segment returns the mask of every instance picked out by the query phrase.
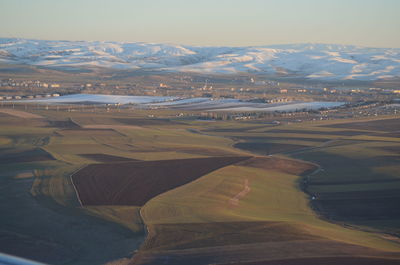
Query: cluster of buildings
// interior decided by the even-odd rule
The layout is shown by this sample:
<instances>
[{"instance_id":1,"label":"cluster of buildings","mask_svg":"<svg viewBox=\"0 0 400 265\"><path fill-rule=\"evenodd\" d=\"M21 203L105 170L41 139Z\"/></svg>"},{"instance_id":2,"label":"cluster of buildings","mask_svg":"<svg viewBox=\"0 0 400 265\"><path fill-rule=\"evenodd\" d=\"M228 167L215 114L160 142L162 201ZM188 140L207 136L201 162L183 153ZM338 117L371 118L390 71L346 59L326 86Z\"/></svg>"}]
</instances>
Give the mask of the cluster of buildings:
<instances>
[{"instance_id":1,"label":"cluster of buildings","mask_svg":"<svg viewBox=\"0 0 400 265\"><path fill-rule=\"evenodd\" d=\"M14 100L31 99L47 98L54 97L58 97L61 95L57 93L52 93L54 94L44 94L32 95L22 96L18 95L12 96L0 96L0 100Z\"/></svg>"},{"instance_id":2,"label":"cluster of buildings","mask_svg":"<svg viewBox=\"0 0 400 265\"><path fill-rule=\"evenodd\" d=\"M271 99L266 99L265 102L268 103L277 103L290 102L291 100L287 98L275 98Z\"/></svg>"},{"instance_id":3,"label":"cluster of buildings","mask_svg":"<svg viewBox=\"0 0 400 265\"><path fill-rule=\"evenodd\" d=\"M42 82L38 80L30 80L18 81L11 79L2 79L0 83L0 87L8 87L27 88L60 88L60 84L56 83L48 83Z\"/></svg>"}]
</instances>

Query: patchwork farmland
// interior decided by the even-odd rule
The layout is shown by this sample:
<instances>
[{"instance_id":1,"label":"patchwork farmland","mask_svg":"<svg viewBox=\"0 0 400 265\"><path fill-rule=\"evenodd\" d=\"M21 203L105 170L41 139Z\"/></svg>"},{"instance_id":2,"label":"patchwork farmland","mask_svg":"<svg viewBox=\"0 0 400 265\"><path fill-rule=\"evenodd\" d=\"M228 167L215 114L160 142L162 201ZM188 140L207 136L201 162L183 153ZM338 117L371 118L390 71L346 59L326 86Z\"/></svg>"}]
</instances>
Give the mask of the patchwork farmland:
<instances>
[{"instance_id":1,"label":"patchwork farmland","mask_svg":"<svg viewBox=\"0 0 400 265\"><path fill-rule=\"evenodd\" d=\"M5 217L1 219L0 241L1 251L51 264L81 265L110 264L241 264L245 265L274 264L357 264L361 265L400 264L399 217L400 166L399 159L400 141L397 135L400 120L393 116L382 119L324 121L283 125L259 124L248 121L208 121L178 117L181 110L136 110L122 109L111 113L98 107L96 114L89 110L71 111L29 109L16 105L16 109L39 117L0 115L0 176L2 197L0 205Z\"/></svg>"}]
</instances>

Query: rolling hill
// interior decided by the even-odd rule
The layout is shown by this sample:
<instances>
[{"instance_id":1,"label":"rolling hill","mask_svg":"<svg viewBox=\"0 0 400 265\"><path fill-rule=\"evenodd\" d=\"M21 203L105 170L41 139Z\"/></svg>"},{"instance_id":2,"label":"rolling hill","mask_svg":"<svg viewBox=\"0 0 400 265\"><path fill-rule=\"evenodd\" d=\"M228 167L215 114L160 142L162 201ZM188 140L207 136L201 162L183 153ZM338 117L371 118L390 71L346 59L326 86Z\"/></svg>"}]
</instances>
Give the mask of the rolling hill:
<instances>
[{"instance_id":1,"label":"rolling hill","mask_svg":"<svg viewBox=\"0 0 400 265\"><path fill-rule=\"evenodd\" d=\"M370 48L347 45L313 44L297 44L251 47L206 47L166 44L142 43L143 42L131 43L91 41L55 41L5 38L0 38L0 64L23 64L56 69L85 69L100 68L124 70L147 70L209 74L223 74L254 73L272 76L304 78L314 80L336 81L341 80L356 80L369 81L396 78L400 78L400 49L380 48Z\"/></svg>"}]
</instances>

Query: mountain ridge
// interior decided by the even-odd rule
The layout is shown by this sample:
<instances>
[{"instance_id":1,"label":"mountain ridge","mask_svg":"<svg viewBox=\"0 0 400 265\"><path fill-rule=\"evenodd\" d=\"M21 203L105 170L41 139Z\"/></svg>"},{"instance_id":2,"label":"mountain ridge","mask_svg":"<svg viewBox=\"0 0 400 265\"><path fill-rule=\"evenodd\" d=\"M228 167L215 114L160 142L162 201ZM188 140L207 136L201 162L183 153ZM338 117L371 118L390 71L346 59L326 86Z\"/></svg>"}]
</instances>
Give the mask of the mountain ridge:
<instances>
[{"instance_id":1,"label":"mountain ridge","mask_svg":"<svg viewBox=\"0 0 400 265\"><path fill-rule=\"evenodd\" d=\"M97 67L124 70L144 69L205 74L225 74L252 73L304 78L312 80L323 80L328 81L349 80L372 81L382 79L400 78L400 48L373 48L351 45L310 43L239 47L219 46L198 46L136 42L77 41L36 40L30 39L8 38L0 38L0 63L9 64L24 64L52 68L86 68Z\"/></svg>"}]
</instances>

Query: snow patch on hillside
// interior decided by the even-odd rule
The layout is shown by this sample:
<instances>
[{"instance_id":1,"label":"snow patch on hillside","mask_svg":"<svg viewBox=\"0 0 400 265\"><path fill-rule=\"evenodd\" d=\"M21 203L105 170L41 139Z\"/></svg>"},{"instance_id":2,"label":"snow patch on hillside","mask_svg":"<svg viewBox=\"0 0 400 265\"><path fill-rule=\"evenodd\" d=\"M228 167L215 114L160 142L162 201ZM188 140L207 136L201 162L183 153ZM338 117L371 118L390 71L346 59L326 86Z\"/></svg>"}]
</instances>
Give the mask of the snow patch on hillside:
<instances>
[{"instance_id":1,"label":"snow patch on hillside","mask_svg":"<svg viewBox=\"0 0 400 265\"><path fill-rule=\"evenodd\" d=\"M370 48L346 45L308 44L276 45L260 47L205 47L168 44L107 42L93 41L55 41L0 38L0 63L6 63L35 65L45 67L74 67L83 68L98 67L114 69L149 69L210 74L232 74L246 72L272 75L277 74L323 80L371 80L400 77L400 49Z\"/></svg>"}]
</instances>

